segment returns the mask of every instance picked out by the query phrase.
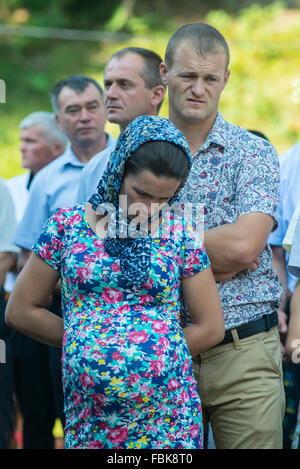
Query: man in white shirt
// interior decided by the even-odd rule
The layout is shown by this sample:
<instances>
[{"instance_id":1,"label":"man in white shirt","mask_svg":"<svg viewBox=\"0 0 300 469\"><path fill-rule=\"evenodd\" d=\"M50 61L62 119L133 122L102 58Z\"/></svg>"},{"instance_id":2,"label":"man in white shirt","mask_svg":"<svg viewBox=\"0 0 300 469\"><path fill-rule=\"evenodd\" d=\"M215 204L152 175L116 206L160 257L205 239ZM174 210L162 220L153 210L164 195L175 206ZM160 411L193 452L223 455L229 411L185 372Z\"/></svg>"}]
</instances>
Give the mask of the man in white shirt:
<instances>
[{"instance_id":1,"label":"man in white shirt","mask_svg":"<svg viewBox=\"0 0 300 469\"><path fill-rule=\"evenodd\" d=\"M12 432L13 391L12 366L10 332L9 328L5 325L4 316L6 301L3 288L6 272L13 266L18 251L17 247L13 245L13 238L16 227L13 202L3 179L0 178L0 276L0 449L8 449Z\"/></svg>"}]
</instances>

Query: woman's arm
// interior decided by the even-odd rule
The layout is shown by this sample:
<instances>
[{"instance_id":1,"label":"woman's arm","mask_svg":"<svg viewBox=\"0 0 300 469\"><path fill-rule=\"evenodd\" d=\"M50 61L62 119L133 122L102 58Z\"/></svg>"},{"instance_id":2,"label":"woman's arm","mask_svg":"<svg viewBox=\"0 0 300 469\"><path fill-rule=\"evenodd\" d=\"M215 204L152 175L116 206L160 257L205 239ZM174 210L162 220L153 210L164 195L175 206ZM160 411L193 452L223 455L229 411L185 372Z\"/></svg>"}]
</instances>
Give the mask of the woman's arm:
<instances>
[{"instance_id":1,"label":"woman's arm","mask_svg":"<svg viewBox=\"0 0 300 469\"><path fill-rule=\"evenodd\" d=\"M59 317L44 308L49 302L49 298L59 278L59 272L51 267L35 253L32 253L28 261L22 270L18 277L14 288L8 302L6 310L6 322L8 326L13 328L38 341L52 346L61 347L63 336L63 320Z\"/></svg>"},{"instance_id":2,"label":"woman's arm","mask_svg":"<svg viewBox=\"0 0 300 469\"><path fill-rule=\"evenodd\" d=\"M196 356L201 352L210 348L222 341L224 337L224 320L221 302L218 290L210 267L206 268L193 276L184 278L182 282L183 292L187 307L193 321L193 325L185 328L183 330L188 346L190 352L192 356Z\"/></svg>"}]
</instances>

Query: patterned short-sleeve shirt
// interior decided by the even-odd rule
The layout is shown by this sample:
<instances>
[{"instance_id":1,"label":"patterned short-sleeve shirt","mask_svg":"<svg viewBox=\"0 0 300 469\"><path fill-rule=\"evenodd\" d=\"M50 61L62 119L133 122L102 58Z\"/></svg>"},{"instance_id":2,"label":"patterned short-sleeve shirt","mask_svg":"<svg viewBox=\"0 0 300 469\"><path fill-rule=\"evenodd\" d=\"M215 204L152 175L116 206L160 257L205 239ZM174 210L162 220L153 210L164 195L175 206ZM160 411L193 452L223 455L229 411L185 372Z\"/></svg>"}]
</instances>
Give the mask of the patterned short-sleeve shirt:
<instances>
[{"instance_id":1,"label":"patterned short-sleeve shirt","mask_svg":"<svg viewBox=\"0 0 300 469\"><path fill-rule=\"evenodd\" d=\"M193 158L192 169L188 180L183 189L181 199L183 203L204 204L204 231L225 224L233 224L241 216L249 213L258 212L270 215L274 220L275 228L279 198L279 166L277 153L273 146L265 140L254 135L241 127L227 123L219 112L216 120L205 142ZM272 268L270 248L267 244L260 255L260 264L255 273L249 270L241 272L228 281L218 282L218 286L223 306L226 330L254 320L265 314L270 314L279 306L281 287L279 280Z\"/></svg>"}]
</instances>

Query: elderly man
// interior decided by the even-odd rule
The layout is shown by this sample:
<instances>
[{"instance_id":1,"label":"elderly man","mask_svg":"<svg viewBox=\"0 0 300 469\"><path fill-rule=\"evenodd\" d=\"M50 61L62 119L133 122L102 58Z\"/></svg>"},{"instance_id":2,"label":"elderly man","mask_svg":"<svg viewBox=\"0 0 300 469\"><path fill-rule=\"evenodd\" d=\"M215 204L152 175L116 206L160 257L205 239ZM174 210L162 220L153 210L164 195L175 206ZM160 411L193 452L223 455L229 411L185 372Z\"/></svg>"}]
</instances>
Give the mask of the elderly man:
<instances>
[{"instance_id":1,"label":"elderly man","mask_svg":"<svg viewBox=\"0 0 300 469\"><path fill-rule=\"evenodd\" d=\"M205 421L210 420L216 448L282 448L282 421L284 409L284 396L281 367L282 363L278 329L277 311L281 287L271 265L271 252L267 242L270 231L276 226L276 212L279 196L278 156L270 143L249 133L246 129L227 123L218 111L220 97L229 79L229 48L223 36L212 26L202 23L195 23L181 27L169 40L161 70L162 78L169 90L169 117L186 136L193 155L193 166L188 180L182 192L182 202L204 204L204 241L218 285L223 307L226 333L224 341L194 360L194 371L199 384L199 391L203 406Z\"/></svg>"},{"instance_id":2,"label":"elderly man","mask_svg":"<svg viewBox=\"0 0 300 469\"><path fill-rule=\"evenodd\" d=\"M160 64L162 60L159 55L152 51L147 49L135 47L126 47L114 53L111 57L105 69L104 76L104 100L107 113L107 117L110 122L119 124L121 134L130 122L140 115L157 115L161 106L165 93L165 87L161 80L159 69ZM87 164L82 173L77 198L78 202L86 202L94 192L100 179L110 155L112 148L108 150L105 150L97 155Z\"/></svg>"},{"instance_id":3,"label":"elderly man","mask_svg":"<svg viewBox=\"0 0 300 469\"><path fill-rule=\"evenodd\" d=\"M29 190L34 177L39 170L53 161L64 152L67 144L67 139L65 135L58 126L53 113L42 111L37 111L26 116L19 124L21 144L20 142L21 161L22 167L28 169L28 172L12 178L7 181L8 186L15 205L17 221L21 221L22 216L28 200Z\"/></svg>"}]
</instances>

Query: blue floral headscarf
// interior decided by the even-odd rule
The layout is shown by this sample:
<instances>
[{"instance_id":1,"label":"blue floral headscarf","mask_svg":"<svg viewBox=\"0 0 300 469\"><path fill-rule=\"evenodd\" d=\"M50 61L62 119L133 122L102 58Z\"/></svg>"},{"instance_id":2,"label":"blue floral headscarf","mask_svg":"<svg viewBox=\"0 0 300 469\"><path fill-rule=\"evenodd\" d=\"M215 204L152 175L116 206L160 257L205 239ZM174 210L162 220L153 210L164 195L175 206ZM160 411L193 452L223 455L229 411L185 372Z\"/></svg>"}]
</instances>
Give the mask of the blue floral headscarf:
<instances>
[{"instance_id":1,"label":"blue floral headscarf","mask_svg":"<svg viewBox=\"0 0 300 469\"><path fill-rule=\"evenodd\" d=\"M112 204L115 209L115 214L119 214L119 195L123 179L125 165L135 151L143 144L152 141L164 141L172 143L181 148L185 153L187 157L190 170L192 161L188 144L184 136L169 119L156 116L142 116L137 118L129 124L123 134L120 135L115 150L111 153L110 158L103 175L98 184L96 191L89 200L94 210L98 211L100 207L105 207ZM117 220L117 228L114 238L110 236L109 229L104 240L104 245L106 250L111 256L120 258L120 267L123 274L129 282L139 287L146 283L149 275L151 252L151 244L152 240L150 234L144 237L120 237L120 226ZM169 202L174 203L177 199L177 193ZM128 226L127 218L126 222Z\"/></svg>"}]
</instances>

